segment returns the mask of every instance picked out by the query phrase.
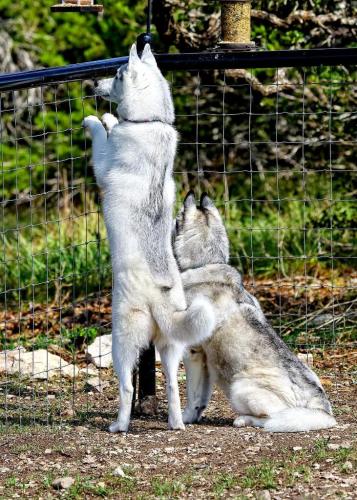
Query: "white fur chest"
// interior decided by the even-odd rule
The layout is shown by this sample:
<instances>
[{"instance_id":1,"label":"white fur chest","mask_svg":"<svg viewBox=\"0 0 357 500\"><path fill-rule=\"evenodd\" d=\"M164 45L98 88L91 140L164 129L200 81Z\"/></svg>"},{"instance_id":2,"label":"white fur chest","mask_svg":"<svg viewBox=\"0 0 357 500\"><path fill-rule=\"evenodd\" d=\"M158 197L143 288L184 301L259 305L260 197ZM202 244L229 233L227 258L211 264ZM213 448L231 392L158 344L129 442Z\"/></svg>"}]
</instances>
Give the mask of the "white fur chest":
<instances>
[{"instance_id":1,"label":"white fur chest","mask_svg":"<svg viewBox=\"0 0 357 500\"><path fill-rule=\"evenodd\" d=\"M142 222L148 212L155 210L155 205L160 205L160 210L171 217L175 196L175 189L172 177L173 163L176 147L176 131L170 126L160 122L146 123L135 123L125 122L117 125L112 131L108 139L105 157L105 173L102 180L103 190L103 210L111 249L113 266L114 270L132 265L137 266L142 254L142 249L139 243L142 230ZM169 224L167 235L169 235L171 224Z\"/></svg>"}]
</instances>

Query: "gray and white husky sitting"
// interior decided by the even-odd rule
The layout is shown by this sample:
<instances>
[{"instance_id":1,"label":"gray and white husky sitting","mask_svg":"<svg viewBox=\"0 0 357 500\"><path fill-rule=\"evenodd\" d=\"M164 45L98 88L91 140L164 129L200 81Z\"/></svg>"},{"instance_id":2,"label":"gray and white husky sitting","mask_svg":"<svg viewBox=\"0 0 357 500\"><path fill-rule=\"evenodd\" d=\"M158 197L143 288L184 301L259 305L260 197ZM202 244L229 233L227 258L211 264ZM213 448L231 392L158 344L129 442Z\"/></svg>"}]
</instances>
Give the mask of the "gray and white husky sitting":
<instances>
[{"instance_id":1,"label":"gray and white husky sitting","mask_svg":"<svg viewBox=\"0 0 357 500\"><path fill-rule=\"evenodd\" d=\"M257 300L244 289L240 274L227 264L229 256L229 245L226 231L218 210L206 194L201 197L200 206L196 207L195 197L191 192L186 198L184 205L177 218L174 240L174 252L180 268L187 300L192 301L198 296L204 294L213 302L217 322L213 335L198 348L190 350L185 359L187 382L187 406L184 412L184 423L198 422L210 399L213 384L217 382L229 399L234 410L238 415L234 422L237 427L252 425L273 432L291 432L315 430L332 427L336 424L329 402L316 374L297 359L267 321Z\"/></svg>"},{"instance_id":2,"label":"gray and white husky sitting","mask_svg":"<svg viewBox=\"0 0 357 500\"><path fill-rule=\"evenodd\" d=\"M118 418L110 427L111 432L127 431L129 425L133 392L132 373L140 351L154 341L160 353L167 380L170 429L183 429L177 378L177 371L185 346L200 343L211 333L214 326L214 317L209 301L202 296L197 296L187 308L179 270L173 254L171 243L172 213L175 196L175 188L172 175L177 139L177 134L172 125L174 121L174 110L169 86L157 66L149 45L145 46L141 60L134 44L127 64L119 68L115 78L105 80L99 84L97 93L118 105L119 120L109 113L102 117L107 130L96 116L85 117L83 125L89 129L93 142L93 160L96 179L102 193L104 217L110 245L114 280L112 306L113 365L119 378L120 403Z\"/></svg>"}]
</instances>

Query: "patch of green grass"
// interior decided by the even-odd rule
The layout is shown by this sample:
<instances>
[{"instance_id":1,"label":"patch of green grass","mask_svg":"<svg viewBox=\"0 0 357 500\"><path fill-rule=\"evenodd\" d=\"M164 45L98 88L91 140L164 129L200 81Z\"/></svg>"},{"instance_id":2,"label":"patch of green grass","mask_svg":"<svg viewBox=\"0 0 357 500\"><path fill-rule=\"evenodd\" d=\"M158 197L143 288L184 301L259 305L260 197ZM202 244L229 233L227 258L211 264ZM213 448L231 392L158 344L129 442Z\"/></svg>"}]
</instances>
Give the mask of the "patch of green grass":
<instances>
[{"instance_id":1,"label":"patch of green grass","mask_svg":"<svg viewBox=\"0 0 357 500\"><path fill-rule=\"evenodd\" d=\"M176 480L169 480L157 477L154 477L151 482L151 486L153 494L157 497L162 498L171 498L175 497L181 493L184 489L184 485L180 481Z\"/></svg>"},{"instance_id":2,"label":"patch of green grass","mask_svg":"<svg viewBox=\"0 0 357 500\"><path fill-rule=\"evenodd\" d=\"M357 450L356 446L352 446L349 448L341 448L335 451L333 455L333 463L337 465L341 472L348 474L354 474L357 467ZM347 466L348 461L352 465L352 469Z\"/></svg>"},{"instance_id":3,"label":"patch of green grass","mask_svg":"<svg viewBox=\"0 0 357 500\"><path fill-rule=\"evenodd\" d=\"M283 480L283 484L289 486L293 486L297 482L302 482L309 483L311 479L312 472L310 466L306 463L302 463L291 457L282 470Z\"/></svg>"},{"instance_id":4,"label":"patch of green grass","mask_svg":"<svg viewBox=\"0 0 357 500\"><path fill-rule=\"evenodd\" d=\"M94 341L97 336L99 332L97 328L93 327L75 327L71 329L63 328L61 330L61 338L57 342L64 346L71 351L74 352L85 344L89 345Z\"/></svg>"},{"instance_id":5,"label":"patch of green grass","mask_svg":"<svg viewBox=\"0 0 357 500\"><path fill-rule=\"evenodd\" d=\"M12 229L14 224L20 226L18 230L0 233L0 243L7 260L0 260L0 291L11 290L6 294L8 308L12 303L18 304L19 300L37 303L46 301L52 302L70 292L73 297L80 298L89 293L98 291L98 287L111 287L111 271L109 251L103 219L98 214L98 207L93 199L88 199L86 213L81 209L77 209L74 214L65 213L61 214L49 213L47 222L42 220L34 221L34 226L29 227L27 219L21 227L21 221L11 221L10 216L6 220L6 224ZM28 213L23 215L28 218Z\"/></svg>"},{"instance_id":6,"label":"patch of green grass","mask_svg":"<svg viewBox=\"0 0 357 500\"><path fill-rule=\"evenodd\" d=\"M321 439L317 439L314 445L312 455L312 459L317 462L323 460L327 457L328 453L327 444L328 446L329 440L330 439L323 438L319 438Z\"/></svg>"},{"instance_id":7,"label":"patch of green grass","mask_svg":"<svg viewBox=\"0 0 357 500\"><path fill-rule=\"evenodd\" d=\"M52 473L47 473L43 478L42 482L45 487L48 488L52 487L52 483L54 479L54 477Z\"/></svg>"},{"instance_id":8,"label":"patch of green grass","mask_svg":"<svg viewBox=\"0 0 357 500\"><path fill-rule=\"evenodd\" d=\"M136 490L137 486L137 479L134 477L126 477L122 478L118 478L116 484L117 488L119 486L120 491L127 494L133 493Z\"/></svg>"},{"instance_id":9,"label":"patch of green grass","mask_svg":"<svg viewBox=\"0 0 357 500\"><path fill-rule=\"evenodd\" d=\"M5 349L13 349L20 345L31 351L42 349L47 349L51 345L58 345L67 349L74 354L85 345L91 344L100 333L99 329L94 327L88 327L76 326L71 329L66 328L62 328L60 334L58 334L54 337L47 335L41 333L33 339L21 338L15 342L0 336L0 350Z\"/></svg>"},{"instance_id":10,"label":"patch of green grass","mask_svg":"<svg viewBox=\"0 0 357 500\"><path fill-rule=\"evenodd\" d=\"M4 483L6 488L13 488L18 486L19 484L19 479L17 477L13 476L11 476L6 479Z\"/></svg>"},{"instance_id":11,"label":"patch of green grass","mask_svg":"<svg viewBox=\"0 0 357 500\"><path fill-rule=\"evenodd\" d=\"M221 473L214 478L213 486L212 490L216 496L221 496L228 490L232 489L237 483L237 478L233 474L227 473Z\"/></svg>"},{"instance_id":12,"label":"patch of green grass","mask_svg":"<svg viewBox=\"0 0 357 500\"><path fill-rule=\"evenodd\" d=\"M240 478L240 482L243 488L266 489L273 489L277 487L278 466L277 462L264 459L259 465L255 466L249 466L245 471L245 476Z\"/></svg>"}]
</instances>

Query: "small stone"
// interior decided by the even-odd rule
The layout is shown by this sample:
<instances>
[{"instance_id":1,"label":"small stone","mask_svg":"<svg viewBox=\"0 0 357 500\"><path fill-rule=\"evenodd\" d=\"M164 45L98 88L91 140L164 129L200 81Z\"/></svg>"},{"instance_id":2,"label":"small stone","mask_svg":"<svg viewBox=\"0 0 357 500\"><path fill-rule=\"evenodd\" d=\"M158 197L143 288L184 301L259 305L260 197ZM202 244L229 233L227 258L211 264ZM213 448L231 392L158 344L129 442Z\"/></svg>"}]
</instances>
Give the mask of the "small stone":
<instances>
[{"instance_id":1,"label":"small stone","mask_svg":"<svg viewBox=\"0 0 357 500\"><path fill-rule=\"evenodd\" d=\"M327 449L330 450L335 451L341 449L341 448L348 449L350 448L350 444L348 443L330 443L328 444L327 445Z\"/></svg>"},{"instance_id":2,"label":"small stone","mask_svg":"<svg viewBox=\"0 0 357 500\"><path fill-rule=\"evenodd\" d=\"M87 377L98 376L98 370L95 366L94 364L89 364L84 368L79 370L79 374Z\"/></svg>"},{"instance_id":3,"label":"small stone","mask_svg":"<svg viewBox=\"0 0 357 500\"><path fill-rule=\"evenodd\" d=\"M316 470L320 469L320 464L316 463L314 463L313 466Z\"/></svg>"},{"instance_id":4,"label":"small stone","mask_svg":"<svg viewBox=\"0 0 357 500\"><path fill-rule=\"evenodd\" d=\"M73 485L75 481L72 477L68 476L61 478L56 478L52 483L52 487L55 489L68 489Z\"/></svg>"},{"instance_id":5,"label":"small stone","mask_svg":"<svg viewBox=\"0 0 357 500\"><path fill-rule=\"evenodd\" d=\"M108 381L103 380L98 377L92 377L88 379L87 378L86 385L88 391L89 389L89 392L98 392L100 393L110 385Z\"/></svg>"},{"instance_id":6,"label":"small stone","mask_svg":"<svg viewBox=\"0 0 357 500\"><path fill-rule=\"evenodd\" d=\"M48 394L47 397L48 400L53 400L57 397L53 394Z\"/></svg>"},{"instance_id":7,"label":"small stone","mask_svg":"<svg viewBox=\"0 0 357 500\"><path fill-rule=\"evenodd\" d=\"M312 325L310 326L322 326L320 325L328 324L334 321L334 316L331 314L320 314L311 320L310 324Z\"/></svg>"},{"instance_id":8,"label":"small stone","mask_svg":"<svg viewBox=\"0 0 357 500\"><path fill-rule=\"evenodd\" d=\"M267 490L264 490L257 492L256 497L257 500L270 500L271 498L270 492Z\"/></svg>"},{"instance_id":9,"label":"small stone","mask_svg":"<svg viewBox=\"0 0 357 500\"><path fill-rule=\"evenodd\" d=\"M314 366L313 365L313 355L310 353L298 353L297 356L299 360L310 367Z\"/></svg>"},{"instance_id":10,"label":"small stone","mask_svg":"<svg viewBox=\"0 0 357 500\"><path fill-rule=\"evenodd\" d=\"M340 445L336 443L331 443L327 444L327 446L328 451L329 450L333 450L334 451L339 449L340 447Z\"/></svg>"},{"instance_id":11,"label":"small stone","mask_svg":"<svg viewBox=\"0 0 357 500\"><path fill-rule=\"evenodd\" d=\"M294 448L293 446L293 451L298 451L302 450L302 447L300 446L295 446Z\"/></svg>"},{"instance_id":12,"label":"small stone","mask_svg":"<svg viewBox=\"0 0 357 500\"><path fill-rule=\"evenodd\" d=\"M98 488L103 488L103 490L106 486L105 482L101 481L102 482L98 482L97 485Z\"/></svg>"},{"instance_id":13,"label":"small stone","mask_svg":"<svg viewBox=\"0 0 357 500\"><path fill-rule=\"evenodd\" d=\"M44 453L47 454L51 454L52 453L52 449L47 448L47 450L46 448Z\"/></svg>"},{"instance_id":14,"label":"small stone","mask_svg":"<svg viewBox=\"0 0 357 500\"><path fill-rule=\"evenodd\" d=\"M353 470L353 466L352 462L348 461L346 461L342 466L343 470L348 471L349 471Z\"/></svg>"},{"instance_id":15,"label":"small stone","mask_svg":"<svg viewBox=\"0 0 357 500\"><path fill-rule=\"evenodd\" d=\"M64 417L73 417L75 414L75 410L74 412L73 408L68 408L63 410L62 415Z\"/></svg>"},{"instance_id":16,"label":"small stone","mask_svg":"<svg viewBox=\"0 0 357 500\"><path fill-rule=\"evenodd\" d=\"M123 478L127 477L123 470L120 466L118 466L114 469L113 474L113 475L119 477L123 477Z\"/></svg>"}]
</instances>

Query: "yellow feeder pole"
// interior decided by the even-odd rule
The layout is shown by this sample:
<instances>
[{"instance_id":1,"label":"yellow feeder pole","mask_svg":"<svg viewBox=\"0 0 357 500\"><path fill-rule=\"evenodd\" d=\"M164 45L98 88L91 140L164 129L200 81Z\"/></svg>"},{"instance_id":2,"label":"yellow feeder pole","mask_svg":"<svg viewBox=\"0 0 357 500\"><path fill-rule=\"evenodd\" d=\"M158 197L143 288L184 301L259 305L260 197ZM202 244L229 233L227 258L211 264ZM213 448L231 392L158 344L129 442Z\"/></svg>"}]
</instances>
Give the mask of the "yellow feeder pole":
<instances>
[{"instance_id":1,"label":"yellow feeder pole","mask_svg":"<svg viewBox=\"0 0 357 500\"><path fill-rule=\"evenodd\" d=\"M255 47L255 43L251 41L251 0L221 0L221 41L219 45L221 49L234 50L248 50Z\"/></svg>"}]
</instances>

